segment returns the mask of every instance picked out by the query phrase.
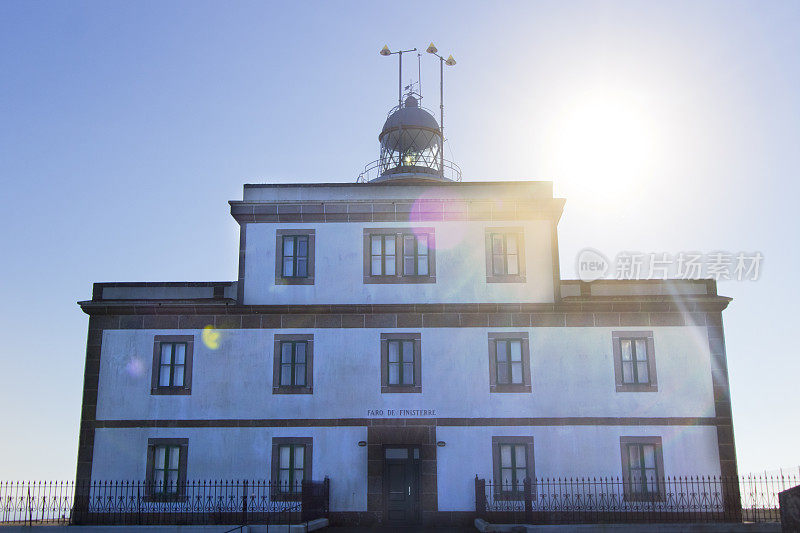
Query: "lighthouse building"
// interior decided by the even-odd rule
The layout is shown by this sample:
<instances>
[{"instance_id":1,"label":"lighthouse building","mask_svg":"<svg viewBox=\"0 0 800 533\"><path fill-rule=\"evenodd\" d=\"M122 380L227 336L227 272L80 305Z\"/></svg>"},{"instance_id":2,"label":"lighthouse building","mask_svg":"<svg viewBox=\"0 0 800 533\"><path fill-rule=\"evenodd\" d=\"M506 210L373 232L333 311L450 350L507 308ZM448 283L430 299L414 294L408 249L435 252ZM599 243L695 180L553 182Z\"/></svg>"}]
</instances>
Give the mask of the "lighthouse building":
<instances>
[{"instance_id":1,"label":"lighthouse building","mask_svg":"<svg viewBox=\"0 0 800 533\"><path fill-rule=\"evenodd\" d=\"M626 479L626 496L659 493L664 476L736 474L736 469L721 314L731 299L717 295L714 280L566 281L560 273L557 228L565 200L554 197L551 182L461 180L458 168L442 157L442 133L436 119L410 94L388 117L380 135L381 157L357 183L249 184L229 208L240 229L238 280L225 282L95 283L91 299L79 303L89 320L77 480L144 480L157 492L180 494L181 484L198 479L261 479L288 489L270 493L269 498L291 500L294 486L303 481L329 479L331 523L469 523L475 512L475 478L493 480L512 495L526 479L605 476Z\"/></svg>"}]
</instances>

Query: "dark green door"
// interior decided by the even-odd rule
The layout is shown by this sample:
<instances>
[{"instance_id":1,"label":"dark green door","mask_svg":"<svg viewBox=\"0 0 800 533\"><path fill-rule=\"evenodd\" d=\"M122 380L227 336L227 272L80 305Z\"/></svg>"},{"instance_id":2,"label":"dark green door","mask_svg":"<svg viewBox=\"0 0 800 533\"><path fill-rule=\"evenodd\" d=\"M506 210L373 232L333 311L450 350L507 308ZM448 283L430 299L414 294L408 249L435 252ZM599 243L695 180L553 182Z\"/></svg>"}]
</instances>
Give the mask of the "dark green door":
<instances>
[{"instance_id":1,"label":"dark green door","mask_svg":"<svg viewBox=\"0 0 800 533\"><path fill-rule=\"evenodd\" d=\"M419 447L386 446L384 450L385 463L384 472L384 498L386 509L386 523L398 525L418 523L420 518L419 489Z\"/></svg>"}]
</instances>

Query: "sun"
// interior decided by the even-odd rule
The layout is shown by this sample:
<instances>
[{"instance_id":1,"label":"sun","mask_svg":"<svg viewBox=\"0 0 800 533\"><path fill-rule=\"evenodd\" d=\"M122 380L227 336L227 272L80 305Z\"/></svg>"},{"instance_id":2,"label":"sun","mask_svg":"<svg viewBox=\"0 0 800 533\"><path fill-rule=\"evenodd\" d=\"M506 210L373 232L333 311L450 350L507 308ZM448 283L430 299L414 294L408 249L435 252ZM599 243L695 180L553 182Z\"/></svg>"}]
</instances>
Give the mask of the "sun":
<instances>
[{"instance_id":1,"label":"sun","mask_svg":"<svg viewBox=\"0 0 800 533\"><path fill-rule=\"evenodd\" d=\"M629 197L647 183L653 162L656 127L647 106L633 93L617 90L602 89L588 92L568 102L563 112L559 114L551 139L554 170L574 194L589 195L597 200L607 201L613 198Z\"/></svg>"}]
</instances>

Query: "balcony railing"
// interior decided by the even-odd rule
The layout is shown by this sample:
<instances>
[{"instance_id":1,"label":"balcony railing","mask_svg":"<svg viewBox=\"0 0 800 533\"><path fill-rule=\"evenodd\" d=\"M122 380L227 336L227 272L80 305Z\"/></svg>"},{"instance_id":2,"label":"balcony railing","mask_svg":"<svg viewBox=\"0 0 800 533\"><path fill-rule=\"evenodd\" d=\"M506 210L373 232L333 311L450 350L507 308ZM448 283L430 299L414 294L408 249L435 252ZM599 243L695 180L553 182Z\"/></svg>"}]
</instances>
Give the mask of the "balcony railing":
<instances>
[{"instance_id":1,"label":"balcony railing","mask_svg":"<svg viewBox=\"0 0 800 533\"><path fill-rule=\"evenodd\" d=\"M181 483L168 493L159 493L152 483L137 481L98 481L86 484L71 482L0 482L0 524L103 524L132 525L191 524L195 525L218 524L285 524L300 523L328 516L330 481L326 478L322 481L306 481L290 487L262 480L248 481L196 481Z\"/></svg>"},{"instance_id":2,"label":"balcony railing","mask_svg":"<svg viewBox=\"0 0 800 533\"><path fill-rule=\"evenodd\" d=\"M476 515L492 523L521 524L625 523L704 522L776 522L780 520L778 493L800 484L800 475L768 476L764 475L733 478L709 476L687 477L670 477L657 480L645 489L638 487L634 490L623 478L549 478L527 479L516 487L475 478Z\"/></svg>"}]
</instances>

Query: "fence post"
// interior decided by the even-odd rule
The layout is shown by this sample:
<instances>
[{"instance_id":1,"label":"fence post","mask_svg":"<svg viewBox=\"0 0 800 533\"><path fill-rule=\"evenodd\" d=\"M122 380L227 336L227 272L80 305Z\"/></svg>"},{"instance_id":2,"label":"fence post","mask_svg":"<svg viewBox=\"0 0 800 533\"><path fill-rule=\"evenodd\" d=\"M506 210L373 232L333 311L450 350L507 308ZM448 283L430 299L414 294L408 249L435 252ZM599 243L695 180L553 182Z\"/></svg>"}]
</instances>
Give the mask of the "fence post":
<instances>
[{"instance_id":1,"label":"fence post","mask_svg":"<svg viewBox=\"0 0 800 533\"><path fill-rule=\"evenodd\" d=\"M533 520L532 497L532 486L530 477L526 477L523 483L524 493L524 499L525 521L528 524L532 524Z\"/></svg>"},{"instance_id":2,"label":"fence post","mask_svg":"<svg viewBox=\"0 0 800 533\"><path fill-rule=\"evenodd\" d=\"M310 516L313 486L309 480L303 479L301 482L301 522L307 522L309 517Z\"/></svg>"},{"instance_id":3,"label":"fence post","mask_svg":"<svg viewBox=\"0 0 800 533\"><path fill-rule=\"evenodd\" d=\"M330 511L330 503L329 505L330 497L330 479L327 475L324 479L324 507L325 517L328 518Z\"/></svg>"},{"instance_id":4,"label":"fence post","mask_svg":"<svg viewBox=\"0 0 800 533\"><path fill-rule=\"evenodd\" d=\"M248 520L247 511L248 487L248 481L244 480L243 484L242 507L242 511L241 524L246 525Z\"/></svg>"},{"instance_id":5,"label":"fence post","mask_svg":"<svg viewBox=\"0 0 800 533\"><path fill-rule=\"evenodd\" d=\"M484 479L479 479L476 474L475 481L475 510L478 518L485 518L487 506L486 501L486 484Z\"/></svg>"},{"instance_id":6,"label":"fence post","mask_svg":"<svg viewBox=\"0 0 800 533\"><path fill-rule=\"evenodd\" d=\"M31 499L30 488L30 484L28 484L27 491L27 502L28 516L29 526L33 525L32 524L32 514Z\"/></svg>"}]
</instances>

